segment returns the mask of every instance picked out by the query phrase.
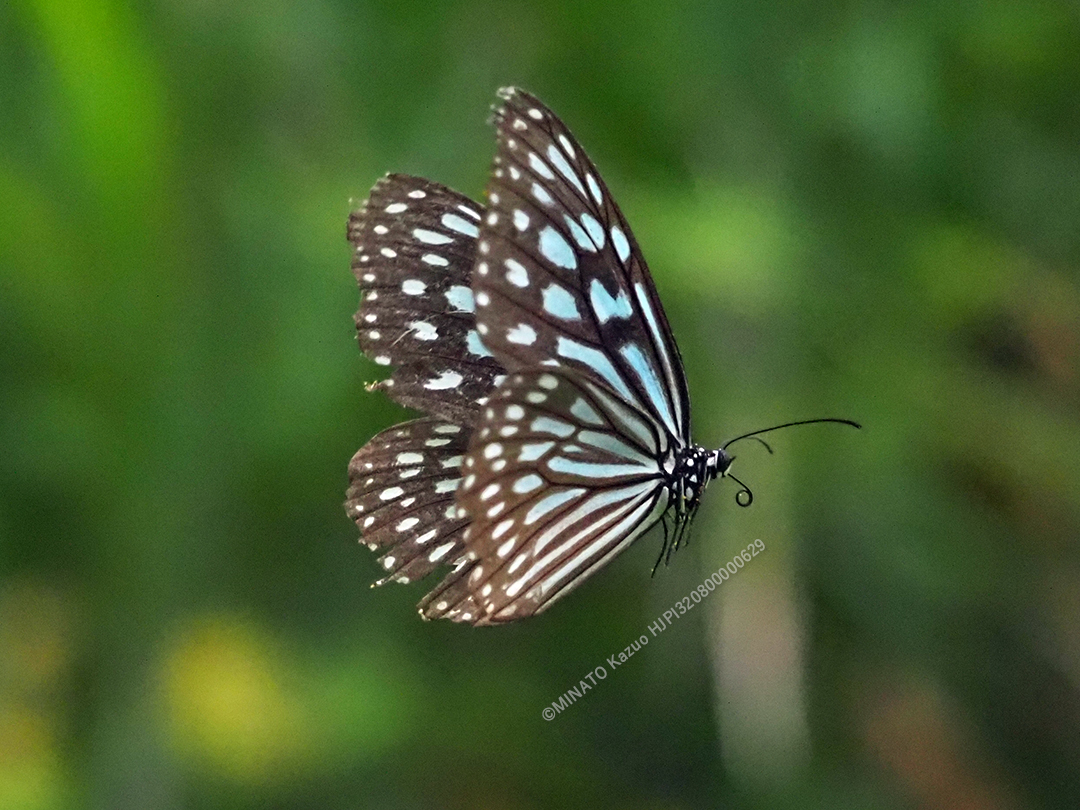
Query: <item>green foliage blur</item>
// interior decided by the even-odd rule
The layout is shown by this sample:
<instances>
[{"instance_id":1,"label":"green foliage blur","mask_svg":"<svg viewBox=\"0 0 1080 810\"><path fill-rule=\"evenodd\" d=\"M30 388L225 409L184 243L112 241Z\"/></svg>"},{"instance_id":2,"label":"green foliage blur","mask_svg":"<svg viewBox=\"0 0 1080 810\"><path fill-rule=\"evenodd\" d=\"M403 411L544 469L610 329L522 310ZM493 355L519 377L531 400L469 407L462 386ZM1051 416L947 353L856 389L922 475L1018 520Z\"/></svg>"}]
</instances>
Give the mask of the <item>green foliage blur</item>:
<instances>
[{"instance_id":1,"label":"green foliage blur","mask_svg":"<svg viewBox=\"0 0 1080 810\"><path fill-rule=\"evenodd\" d=\"M870 2L450 2L13 0L0 6L0 808L120 808L970 808L1080 808L1080 12L1074 3L1033 0ZM432 582L368 589L380 571L342 509L349 456L374 434L407 414L362 386L386 373L358 354L351 317L358 301L344 234L346 215L385 171L420 173L480 198L494 146L485 118L497 87L513 83L535 92L563 117L603 171L642 243L688 367L698 441L712 447L742 432L800 418L839 416L863 421L862 432L822 425L773 435L774 456L747 441L733 470L756 492L752 508L738 509L730 481L711 487L688 548L649 579L660 537L653 533L551 612L514 626L483 629L420 621L413 607ZM757 538L767 549L669 627L656 620ZM601 666L607 675L547 722L541 712ZM635 640L641 648L622 665L606 663Z\"/></svg>"}]
</instances>

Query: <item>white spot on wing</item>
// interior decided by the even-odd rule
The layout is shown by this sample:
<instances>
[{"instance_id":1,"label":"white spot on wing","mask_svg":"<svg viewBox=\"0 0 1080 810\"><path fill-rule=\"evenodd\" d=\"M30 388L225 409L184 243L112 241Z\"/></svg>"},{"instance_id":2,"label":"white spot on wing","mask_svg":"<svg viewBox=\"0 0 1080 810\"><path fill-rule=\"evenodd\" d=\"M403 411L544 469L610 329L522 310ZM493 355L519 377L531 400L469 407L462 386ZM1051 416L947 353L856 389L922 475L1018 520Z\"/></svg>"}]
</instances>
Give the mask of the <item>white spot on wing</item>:
<instances>
[{"instance_id":1,"label":"white spot on wing","mask_svg":"<svg viewBox=\"0 0 1080 810\"><path fill-rule=\"evenodd\" d=\"M580 314L577 308L576 300L572 294L559 285L552 283L542 291L544 309L550 314L563 320L580 320Z\"/></svg>"},{"instance_id":2,"label":"white spot on wing","mask_svg":"<svg viewBox=\"0 0 1080 810\"><path fill-rule=\"evenodd\" d=\"M441 221L444 226L450 229L468 236L477 237L479 232L476 225L454 214L448 213L442 216Z\"/></svg>"},{"instance_id":3,"label":"white spot on wing","mask_svg":"<svg viewBox=\"0 0 1080 810\"><path fill-rule=\"evenodd\" d=\"M552 441L545 441L536 443L524 444L521 448L518 459L521 462L537 461L556 444Z\"/></svg>"},{"instance_id":4,"label":"white spot on wing","mask_svg":"<svg viewBox=\"0 0 1080 810\"><path fill-rule=\"evenodd\" d=\"M538 174L548 180L553 180L555 176L551 169L539 156L530 151L528 159L529 166Z\"/></svg>"},{"instance_id":5,"label":"white spot on wing","mask_svg":"<svg viewBox=\"0 0 1080 810\"><path fill-rule=\"evenodd\" d=\"M424 388L431 390L445 390L458 387L463 380L462 375L453 371L445 370L436 378L430 380L424 384Z\"/></svg>"},{"instance_id":6,"label":"white spot on wing","mask_svg":"<svg viewBox=\"0 0 1080 810\"><path fill-rule=\"evenodd\" d=\"M508 342L524 345L531 345L535 342L537 335L534 329L530 326L526 324L519 324L507 332L506 338Z\"/></svg>"},{"instance_id":7,"label":"white spot on wing","mask_svg":"<svg viewBox=\"0 0 1080 810\"><path fill-rule=\"evenodd\" d=\"M599 279L594 278L589 287L590 299L590 304L598 320L602 324L613 318L627 319L632 313L632 308L630 300L625 289L619 289L617 297L613 297Z\"/></svg>"},{"instance_id":8,"label":"white spot on wing","mask_svg":"<svg viewBox=\"0 0 1080 810\"><path fill-rule=\"evenodd\" d=\"M475 312L475 305L472 291L469 287L462 285L453 285L446 291L445 296L449 304L455 311L470 312Z\"/></svg>"},{"instance_id":9,"label":"white spot on wing","mask_svg":"<svg viewBox=\"0 0 1080 810\"><path fill-rule=\"evenodd\" d=\"M573 434L575 430L574 426L561 420L547 416L539 416L530 424L530 430L535 433L549 433L557 436L561 438L566 438Z\"/></svg>"},{"instance_id":10,"label":"white spot on wing","mask_svg":"<svg viewBox=\"0 0 1080 810\"><path fill-rule=\"evenodd\" d=\"M604 229L598 221L588 212L581 213L581 221L592 240L598 249L603 247L606 241Z\"/></svg>"},{"instance_id":11,"label":"white spot on wing","mask_svg":"<svg viewBox=\"0 0 1080 810\"><path fill-rule=\"evenodd\" d=\"M426 285L424 282L414 279L408 279L403 281L401 287L403 293L410 295L422 295L426 290Z\"/></svg>"},{"instance_id":12,"label":"white spot on wing","mask_svg":"<svg viewBox=\"0 0 1080 810\"><path fill-rule=\"evenodd\" d=\"M438 339L438 333L436 328L431 324L425 321L413 321L408 324L409 328L414 330L414 337L419 340L428 341L432 341Z\"/></svg>"},{"instance_id":13,"label":"white spot on wing","mask_svg":"<svg viewBox=\"0 0 1080 810\"><path fill-rule=\"evenodd\" d=\"M590 193L598 206L603 206L603 197L599 185L591 173L586 173L586 180Z\"/></svg>"},{"instance_id":14,"label":"white spot on wing","mask_svg":"<svg viewBox=\"0 0 1080 810\"><path fill-rule=\"evenodd\" d=\"M493 356L483 343L479 335L476 330L470 330L466 339L466 345L469 352L474 355L481 357L486 357Z\"/></svg>"},{"instance_id":15,"label":"white spot on wing","mask_svg":"<svg viewBox=\"0 0 1080 810\"><path fill-rule=\"evenodd\" d=\"M507 259L504 263L508 270L506 274L506 279L515 286L521 288L527 287L529 283L529 278L527 270L521 263L514 259Z\"/></svg>"},{"instance_id":16,"label":"white spot on wing","mask_svg":"<svg viewBox=\"0 0 1080 810\"><path fill-rule=\"evenodd\" d=\"M547 157L555 167L580 193L584 198L585 194L585 190L581 180L578 175L570 165L560 151L554 144L549 144L547 151Z\"/></svg>"},{"instance_id":17,"label":"white spot on wing","mask_svg":"<svg viewBox=\"0 0 1080 810\"><path fill-rule=\"evenodd\" d=\"M531 186L531 194L541 203L549 206L553 204L554 200L547 191L547 190L534 181Z\"/></svg>"},{"instance_id":18,"label":"white spot on wing","mask_svg":"<svg viewBox=\"0 0 1080 810\"><path fill-rule=\"evenodd\" d=\"M516 480L512 486L512 491L518 494L525 494L539 488L543 483L543 479L534 473L530 473Z\"/></svg>"},{"instance_id":19,"label":"white spot on wing","mask_svg":"<svg viewBox=\"0 0 1080 810\"><path fill-rule=\"evenodd\" d=\"M436 562L443 558L454 546L454 542L449 542L438 547L430 553L428 559L432 562Z\"/></svg>"},{"instance_id":20,"label":"white spot on wing","mask_svg":"<svg viewBox=\"0 0 1080 810\"><path fill-rule=\"evenodd\" d=\"M594 243L581 226L572 218L568 215L564 214L564 220L575 242L584 250L595 253L597 249Z\"/></svg>"},{"instance_id":21,"label":"white spot on wing","mask_svg":"<svg viewBox=\"0 0 1080 810\"><path fill-rule=\"evenodd\" d=\"M572 270L577 267L577 259L573 249L560 233L550 226L546 226L540 233L539 248L544 257L557 266Z\"/></svg>"},{"instance_id":22,"label":"white spot on wing","mask_svg":"<svg viewBox=\"0 0 1080 810\"><path fill-rule=\"evenodd\" d=\"M454 240L447 235L426 229L418 228L413 230L413 236L418 240L426 244L438 245L450 243Z\"/></svg>"},{"instance_id":23,"label":"white spot on wing","mask_svg":"<svg viewBox=\"0 0 1080 810\"><path fill-rule=\"evenodd\" d=\"M626 237L622 230L617 225L613 225L610 230L613 245L620 260L624 262L627 260L630 254L630 248Z\"/></svg>"}]
</instances>

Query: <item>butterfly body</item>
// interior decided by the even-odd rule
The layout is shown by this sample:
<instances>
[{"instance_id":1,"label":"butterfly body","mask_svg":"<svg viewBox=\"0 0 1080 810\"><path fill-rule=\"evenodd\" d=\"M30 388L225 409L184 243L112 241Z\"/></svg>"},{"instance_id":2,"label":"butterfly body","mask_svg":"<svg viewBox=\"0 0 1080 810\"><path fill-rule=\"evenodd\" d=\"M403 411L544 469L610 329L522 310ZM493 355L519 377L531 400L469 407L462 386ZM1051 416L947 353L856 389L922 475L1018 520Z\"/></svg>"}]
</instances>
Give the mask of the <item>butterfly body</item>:
<instances>
[{"instance_id":1,"label":"butterfly body","mask_svg":"<svg viewBox=\"0 0 1080 810\"><path fill-rule=\"evenodd\" d=\"M683 504L684 513L691 514L697 507L706 486L718 476L725 475L733 460L724 450L710 450L699 445L691 445L682 454L676 456L674 468L669 474L669 485L676 494L679 502Z\"/></svg>"},{"instance_id":2,"label":"butterfly body","mask_svg":"<svg viewBox=\"0 0 1080 810\"><path fill-rule=\"evenodd\" d=\"M375 385L402 404L429 414L378 434L352 458L347 509L387 572L386 580L409 582L447 564L452 570L420 603L421 615L483 625L509 622L538 613L569 592L665 517L676 530L666 553L678 546L709 482L727 474L733 458L723 450L707 450L691 441L689 394L678 350L647 266L632 232L597 170L564 124L530 94L508 88L493 118L499 142L485 206L422 178L389 174L349 221L353 268L364 296L356 320L361 349L378 364L395 367L391 378Z\"/></svg>"}]
</instances>

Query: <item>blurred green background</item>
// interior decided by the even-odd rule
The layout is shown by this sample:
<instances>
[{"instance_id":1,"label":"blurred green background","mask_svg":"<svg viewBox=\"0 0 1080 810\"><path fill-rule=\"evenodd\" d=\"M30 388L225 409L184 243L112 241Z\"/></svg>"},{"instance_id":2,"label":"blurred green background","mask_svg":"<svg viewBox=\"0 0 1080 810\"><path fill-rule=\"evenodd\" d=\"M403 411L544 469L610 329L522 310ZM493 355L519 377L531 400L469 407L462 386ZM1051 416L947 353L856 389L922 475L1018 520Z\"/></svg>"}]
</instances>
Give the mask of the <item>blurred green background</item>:
<instances>
[{"instance_id":1,"label":"blurred green background","mask_svg":"<svg viewBox=\"0 0 1080 810\"><path fill-rule=\"evenodd\" d=\"M140 2L15 0L0 9L0 807L7 808L966 808L1077 808L1080 792L1080 9L1067 2L578 2ZM432 582L369 590L380 571L342 510L348 457L376 432L407 415L362 385L385 372L358 355L350 316L358 303L344 233L348 210L386 170L420 173L479 198L495 142L485 119L496 88L513 82L534 91L567 121L605 174L647 255L687 364L700 443L793 419L830 415L862 420L862 433L827 425L775 434L775 455L741 444L736 473L756 491L753 508L737 509L729 482L712 485L689 547L649 580L660 537L651 534L556 609L519 625L484 630L419 620L413 606ZM653 637L648 625L756 538L767 550L671 627ZM549 723L541 710L643 633L649 644Z\"/></svg>"}]
</instances>

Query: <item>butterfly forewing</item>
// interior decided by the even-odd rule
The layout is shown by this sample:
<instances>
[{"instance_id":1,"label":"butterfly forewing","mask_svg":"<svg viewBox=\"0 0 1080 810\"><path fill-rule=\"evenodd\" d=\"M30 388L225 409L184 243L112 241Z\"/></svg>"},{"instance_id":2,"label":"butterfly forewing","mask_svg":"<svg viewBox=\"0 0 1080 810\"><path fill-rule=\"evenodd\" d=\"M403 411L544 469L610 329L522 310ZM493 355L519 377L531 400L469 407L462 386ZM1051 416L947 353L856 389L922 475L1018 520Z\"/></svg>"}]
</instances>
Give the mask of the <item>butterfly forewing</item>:
<instances>
[{"instance_id":1,"label":"butterfly forewing","mask_svg":"<svg viewBox=\"0 0 1080 810\"><path fill-rule=\"evenodd\" d=\"M377 384L399 403L464 425L476 420L476 401L485 395L502 369L482 343L476 330L471 276L481 208L464 196L430 181L404 175L389 175L378 182L363 206L350 217L348 234L354 250L353 270L364 296L355 319L359 342L364 352L378 364L398 366L390 380Z\"/></svg>"},{"instance_id":2,"label":"butterfly forewing","mask_svg":"<svg viewBox=\"0 0 1080 810\"><path fill-rule=\"evenodd\" d=\"M664 447L652 417L625 404L617 393L577 372L556 370L513 373L492 393L466 455L458 501L470 522L463 539L471 555L477 556L467 576L458 584L456 612L482 624L510 621L541 611L600 567L655 522L666 507L669 495L662 470Z\"/></svg>"},{"instance_id":3,"label":"butterfly forewing","mask_svg":"<svg viewBox=\"0 0 1080 810\"><path fill-rule=\"evenodd\" d=\"M418 419L391 428L375 436L354 456L349 465L350 484L345 508L361 530L363 540L372 549L384 552L379 562L387 572L385 579L407 583L427 575L438 566L455 560L462 553L462 535L468 521L458 517L454 496L461 479L461 468L468 441L468 431L459 426L435 419Z\"/></svg>"},{"instance_id":4,"label":"butterfly forewing","mask_svg":"<svg viewBox=\"0 0 1080 810\"><path fill-rule=\"evenodd\" d=\"M652 415L680 445L689 442L689 402L680 358L650 276L631 231L591 161L567 129L552 112L527 93L512 89L502 92L505 102L494 114L499 146L489 187L489 204L482 221L473 284L476 295L478 328L486 345L503 365L514 370L542 365L571 367L601 381L629 403Z\"/></svg>"}]
</instances>

